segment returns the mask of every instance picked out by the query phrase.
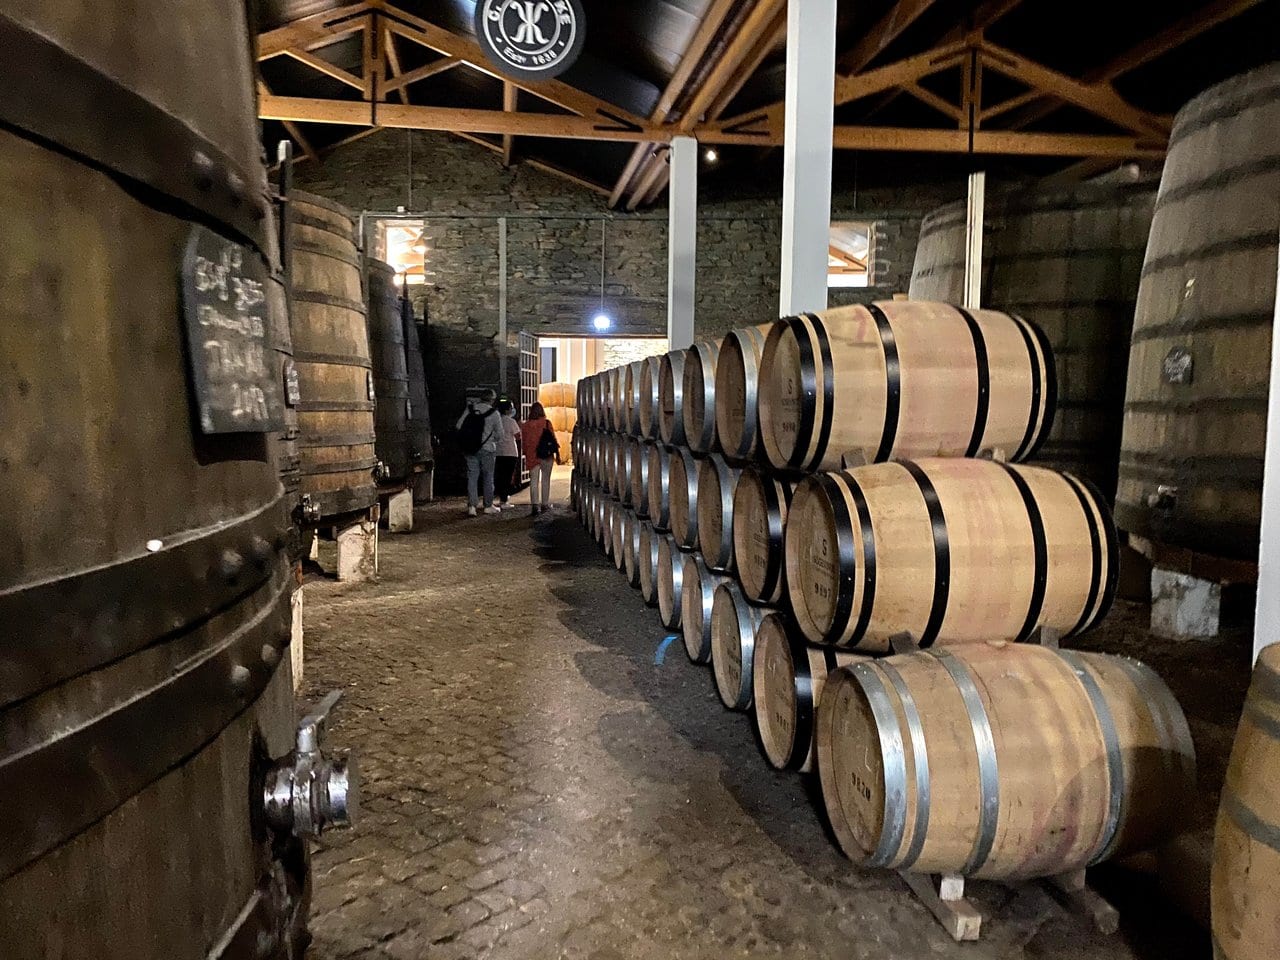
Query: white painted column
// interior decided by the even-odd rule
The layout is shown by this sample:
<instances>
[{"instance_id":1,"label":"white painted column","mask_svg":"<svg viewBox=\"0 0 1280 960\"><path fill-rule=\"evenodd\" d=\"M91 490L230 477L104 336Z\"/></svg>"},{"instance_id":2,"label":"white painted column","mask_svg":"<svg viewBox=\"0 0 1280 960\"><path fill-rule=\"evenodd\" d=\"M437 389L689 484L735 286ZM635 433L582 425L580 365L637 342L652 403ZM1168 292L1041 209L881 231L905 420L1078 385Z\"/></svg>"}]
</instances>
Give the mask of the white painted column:
<instances>
[{"instance_id":1,"label":"white painted column","mask_svg":"<svg viewBox=\"0 0 1280 960\"><path fill-rule=\"evenodd\" d=\"M969 175L967 208L963 306L970 309L981 308L981 299L984 229L985 201L985 171Z\"/></svg>"},{"instance_id":2,"label":"white painted column","mask_svg":"<svg viewBox=\"0 0 1280 960\"><path fill-rule=\"evenodd\" d=\"M697 223L698 144L693 137L679 136L672 139L670 155L669 218L668 331L670 350L683 349L692 345L694 338L694 323Z\"/></svg>"},{"instance_id":3,"label":"white painted column","mask_svg":"<svg viewBox=\"0 0 1280 960\"><path fill-rule=\"evenodd\" d=\"M1261 513L1258 581L1254 631L1254 660L1263 648L1280 641L1280 264L1278 264L1277 295L1274 315Z\"/></svg>"},{"instance_id":4,"label":"white painted column","mask_svg":"<svg viewBox=\"0 0 1280 960\"><path fill-rule=\"evenodd\" d=\"M835 60L836 0L789 0L787 19L785 124L780 315L787 316L826 309L828 301Z\"/></svg>"},{"instance_id":5,"label":"white painted column","mask_svg":"<svg viewBox=\"0 0 1280 960\"><path fill-rule=\"evenodd\" d=\"M498 217L498 226L499 299L498 334L497 341L498 349L500 390L505 394L508 387L508 332L507 328L508 312L508 302L507 227L507 217Z\"/></svg>"}]
</instances>

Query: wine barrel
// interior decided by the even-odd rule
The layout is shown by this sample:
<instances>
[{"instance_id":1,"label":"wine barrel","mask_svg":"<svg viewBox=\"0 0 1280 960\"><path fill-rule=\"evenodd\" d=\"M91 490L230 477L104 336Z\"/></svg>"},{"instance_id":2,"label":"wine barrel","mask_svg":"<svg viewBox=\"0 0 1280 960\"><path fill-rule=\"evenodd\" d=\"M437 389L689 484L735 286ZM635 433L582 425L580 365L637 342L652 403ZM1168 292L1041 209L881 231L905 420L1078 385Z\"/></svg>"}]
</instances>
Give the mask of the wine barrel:
<instances>
[{"instance_id":1,"label":"wine barrel","mask_svg":"<svg viewBox=\"0 0 1280 960\"><path fill-rule=\"evenodd\" d=\"M625 433L628 416L626 376L627 366L616 366L610 370L610 399L609 418L611 430L617 433Z\"/></svg>"},{"instance_id":2,"label":"wine barrel","mask_svg":"<svg viewBox=\"0 0 1280 960\"><path fill-rule=\"evenodd\" d=\"M1175 119L1142 274L1129 364L1116 510L1120 528L1157 541L1213 555L1251 561L1257 558L1280 216L1280 144L1274 134L1280 121L1280 62L1216 86L1190 102Z\"/></svg>"},{"instance_id":3,"label":"wine barrel","mask_svg":"<svg viewBox=\"0 0 1280 960\"><path fill-rule=\"evenodd\" d=\"M1280 818L1280 645L1263 649L1255 670L1231 754L1222 795L1215 836L1211 886L1212 924L1216 956L1226 960L1266 960L1280 955Z\"/></svg>"},{"instance_id":4,"label":"wine barrel","mask_svg":"<svg viewBox=\"0 0 1280 960\"><path fill-rule=\"evenodd\" d=\"M640 413L642 394L642 378L645 360L637 360L627 365L624 375L626 403L626 416L623 431L631 436L639 436L641 432Z\"/></svg>"},{"instance_id":5,"label":"wine barrel","mask_svg":"<svg viewBox=\"0 0 1280 960\"><path fill-rule=\"evenodd\" d=\"M1194 754L1185 718L1169 690L1147 666L1125 658L1023 645L981 643L857 663L829 675L818 711L817 753L824 803L841 849L860 866L1003 879L1043 877L1070 872L1115 856L1156 846L1180 830L1195 787Z\"/></svg>"},{"instance_id":6,"label":"wine barrel","mask_svg":"<svg viewBox=\"0 0 1280 960\"><path fill-rule=\"evenodd\" d=\"M663 626L671 630L681 629L683 589L683 580L685 569L684 559L686 555L680 550L671 536L667 533L659 539L657 547L657 595L660 620Z\"/></svg>"},{"instance_id":7,"label":"wine barrel","mask_svg":"<svg viewBox=\"0 0 1280 960\"><path fill-rule=\"evenodd\" d=\"M402 486L410 471L409 411L409 383L403 324L393 267L378 260L366 258L364 262L368 308L368 329L375 398L375 452L383 468L380 484L392 486Z\"/></svg>"},{"instance_id":8,"label":"wine barrel","mask_svg":"<svg viewBox=\"0 0 1280 960\"><path fill-rule=\"evenodd\" d=\"M643 365L640 377L638 404L639 435L643 438L655 440L659 439L660 407L661 357L649 357L641 361Z\"/></svg>"},{"instance_id":9,"label":"wine barrel","mask_svg":"<svg viewBox=\"0 0 1280 960\"><path fill-rule=\"evenodd\" d=\"M290 325L291 310L288 299L287 276L280 246L281 228L276 219L270 218L265 231L266 251L269 273L265 289L267 318L277 380L283 385L284 403L283 409L284 423L281 430L271 435L274 457L285 494L286 507L291 517L295 517L301 494L301 463L297 445L299 434L296 404L298 400L297 374ZM297 527L291 524L289 553L292 563L301 560L301 538ZM288 204L280 204L279 217L288 216Z\"/></svg>"},{"instance_id":10,"label":"wine barrel","mask_svg":"<svg viewBox=\"0 0 1280 960\"><path fill-rule=\"evenodd\" d=\"M865 656L831 648L808 645L791 618L785 612L774 610L765 614L756 632L753 663L753 688L754 710L762 747L768 761L774 768L809 772L813 769L816 713L828 675L839 668L869 659Z\"/></svg>"},{"instance_id":11,"label":"wine barrel","mask_svg":"<svg viewBox=\"0 0 1280 960\"><path fill-rule=\"evenodd\" d=\"M416 320L411 305L402 297L400 304L408 378L408 412L409 446L411 463L416 469L434 463L434 454L429 405L429 393L425 370L425 360Z\"/></svg>"},{"instance_id":12,"label":"wine barrel","mask_svg":"<svg viewBox=\"0 0 1280 960\"><path fill-rule=\"evenodd\" d=\"M1069 187L988 195L985 219L983 302L1004 311L1032 317L1048 339L1056 358L1058 397L1052 430L1034 459L1037 463L1067 470L1098 485L1108 499L1114 495L1120 443L1125 367L1143 256L1155 201L1155 184L1149 181L1119 184L1082 184ZM967 204L962 201L939 208L924 219L911 286L911 299L958 303L962 300Z\"/></svg>"},{"instance_id":13,"label":"wine barrel","mask_svg":"<svg viewBox=\"0 0 1280 960\"><path fill-rule=\"evenodd\" d=\"M616 506L612 514L609 534L611 541L611 555L616 569L621 572L625 570L625 554L624 549L626 544L624 524L626 515L631 512L620 506Z\"/></svg>"},{"instance_id":14,"label":"wine barrel","mask_svg":"<svg viewBox=\"0 0 1280 960\"><path fill-rule=\"evenodd\" d=\"M973 642L988 639L1025 641L1041 625L1071 637L1095 625L1111 606L1118 569L1118 546L1109 511L1096 490L1069 475L1031 466L1013 466L986 461L930 459L879 464L806 478L795 490L785 536L787 590L798 623L808 640L866 651L886 652L891 636L910 631L921 645Z\"/></svg>"},{"instance_id":15,"label":"wine barrel","mask_svg":"<svg viewBox=\"0 0 1280 960\"><path fill-rule=\"evenodd\" d=\"M669 469L669 511L671 531L681 549L690 550L698 547L698 462L687 448L677 447L672 450Z\"/></svg>"},{"instance_id":16,"label":"wine barrel","mask_svg":"<svg viewBox=\"0 0 1280 960\"><path fill-rule=\"evenodd\" d=\"M614 496L616 492L615 488L617 473L615 438L614 434L606 433L601 436L600 479L601 491L610 496Z\"/></svg>"},{"instance_id":17,"label":"wine barrel","mask_svg":"<svg viewBox=\"0 0 1280 960\"><path fill-rule=\"evenodd\" d=\"M696 453L706 454L718 449L716 434L716 372L720 346L719 342L697 342L687 351L683 374L681 414L687 446Z\"/></svg>"},{"instance_id":18,"label":"wine barrel","mask_svg":"<svg viewBox=\"0 0 1280 960\"><path fill-rule=\"evenodd\" d=\"M809 471L920 456L973 456L990 448L1014 462L1032 457L1051 427L1056 393L1054 359L1043 333L1023 318L987 310L967 311L939 303L893 302L848 307L788 319L774 326L763 351L759 392L760 427L764 450L774 467Z\"/></svg>"},{"instance_id":19,"label":"wine barrel","mask_svg":"<svg viewBox=\"0 0 1280 960\"><path fill-rule=\"evenodd\" d=\"M593 374L582 378L579 383L578 407L587 425L594 430L598 429L598 423L596 413L596 393L597 375Z\"/></svg>"},{"instance_id":20,"label":"wine barrel","mask_svg":"<svg viewBox=\"0 0 1280 960\"><path fill-rule=\"evenodd\" d=\"M309 497L322 519L335 518L371 507L378 499L372 471L376 465L373 378L353 214L336 203L301 191L290 195L292 241L292 330L300 388L299 418L304 497Z\"/></svg>"},{"instance_id":21,"label":"wine barrel","mask_svg":"<svg viewBox=\"0 0 1280 960\"><path fill-rule=\"evenodd\" d=\"M658 545L662 535L655 530L652 523L647 520L641 520L638 525L639 529L639 537L637 554L638 584L644 602L649 606L655 606L658 601Z\"/></svg>"},{"instance_id":22,"label":"wine barrel","mask_svg":"<svg viewBox=\"0 0 1280 960\"><path fill-rule=\"evenodd\" d=\"M628 584L634 588L640 588L640 563L641 559L640 526L642 521L630 510L623 513L622 533L624 564L623 568Z\"/></svg>"},{"instance_id":23,"label":"wine barrel","mask_svg":"<svg viewBox=\"0 0 1280 960\"><path fill-rule=\"evenodd\" d=\"M303 952L309 880L305 844L267 826L259 775L293 750L295 730L290 662L289 519L269 436L284 426L281 370L271 337L281 300L270 292L269 218L253 94L252 40L243 3L220 0L183 7L145 2L89 8L63 0L14 0L0 16L8 61L0 107L0 366L0 514L7 544L0 558L0 767L4 781L4 816L0 828L0 952L11 958L159 960L199 958L246 926L264 958L297 960Z\"/></svg>"},{"instance_id":24,"label":"wine barrel","mask_svg":"<svg viewBox=\"0 0 1280 960\"><path fill-rule=\"evenodd\" d=\"M565 382L548 382L538 385L538 400L545 408L558 407L577 407L575 386Z\"/></svg>"},{"instance_id":25,"label":"wine barrel","mask_svg":"<svg viewBox=\"0 0 1280 960\"><path fill-rule=\"evenodd\" d=\"M714 454L698 462L697 485L697 520L698 546L709 568L718 572L734 572L733 507L736 489L741 471L727 464L722 456Z\"/></svg>"},{"instance_id":26,"label":"wine barrel","mask_svg":"<svg viewBox=\"0 0 1280 960\"><path fill-rule=\"evenodd\" d=\"M766 339L773 323L730 331L721 344L716 367L715 384L715 415L718 441L725 458L734 463L746 463L756 455L759 437L758 392L760 364Z\"/></svg>"},{"instance_id":27,"label":"wine barrel","mask_svg":"<svg viewBox=\"0 0 1280 960\"><path fill-rule=\"evenodd\" d=\"M791 482L772 475L764 468L748 467L739 476L733 499L732 531L735 569L745 595L751 600L767 604L778 604L785 594L785 570L784 537L794 486Z\"/></svg>"},{"instance_id":28,"label":"wine barrel","mask_svg":"<svg viewBox=\"0 0 1280 960\"><path fill-rule=\"evenodd\" d=\"M630 503L631 494L630 457L629 438L615 433L610 440L613 452L613 474L611 482L611 487L614 498L625 505Z\"/></svg>"},{"instance_id":29,"label":"wine barrel","mask_svg":"<svg viewBox=\"0 0 1280 960\"><path fill-rule=\"evenodd\" d=\"M599 522L596 537L606 557L612 560L613 552L613 538L612 534L614 513L618 509L616 503L608 498L602 501L599 517Z\"/></svg>"},{"instance_id":30,"label":"wine barrel","mask_svg":"<svg viewBox=\"0 0 1280 960\"><path fill-rule=\"evenodd\" d=\"M744 598L738 585L732 580L725 580L716 587L713 596L710 620L711 653L717 689L723 703L730 709L745 710L751 706L753 694L753 661L756 637L761 621L770 608L751 604Z\"/></svg>"},{"instance_id":31,"label":"wine barrel","mask_svg":"<svg viewBox=\"0 0 1280 960\"><path fill-rule=\"evenodd\" d=\"M658 435L665 444L683 447L686 443L683 414L683 395L684 371L689 350L674 350L664 355L660 360L658 387Z\"/></svg>"},{"instance_id":32,"label":"wine barrel","mask_svg":"<svg viewBox=\"0 0 1280 960\"><path fill-rule=\"evenodd\" d=\"M638 517L646 519L649 515L649 499L648 486L650 451L651 443L634 436L629 441L631 452L631 468L630 472L631 490L631 504Z\"/></svg>"},{"instance_id":33,"label":"wine barrel","mask_svg":"<svg viewBox=\"0 0 1280 960\"><path fill-rule=\"evenodd\" d=\"M670 472L672 456L671 449L661 443L652 443L648 449L648 515L657 531L665 533L670 530Z\"/></svg>"},{"instance_id":34,"label":"wine barrel","mask_svg":"<svg viewBox=\"0 0 1280 960\"><path fill-rule=\"evenodd\" d=\"M709 570L698 553L684 553L684 565L682 583L682 618L680 627L686 651L691 661L704 664L709 663L712 657L711 618L714 595L717 586L729 581L723 576Z\"/></svg>"}]
</instances>

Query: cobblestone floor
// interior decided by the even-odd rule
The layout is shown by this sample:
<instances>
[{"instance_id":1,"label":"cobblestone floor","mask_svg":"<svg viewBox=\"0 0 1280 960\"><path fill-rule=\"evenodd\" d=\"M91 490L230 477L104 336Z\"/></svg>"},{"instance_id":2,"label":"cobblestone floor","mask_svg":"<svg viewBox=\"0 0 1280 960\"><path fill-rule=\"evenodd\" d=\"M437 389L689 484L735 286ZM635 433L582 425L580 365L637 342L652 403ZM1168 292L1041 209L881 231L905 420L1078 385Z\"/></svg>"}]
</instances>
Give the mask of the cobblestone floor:
<instances>
[{"instance_id":1,"label":"cobblestone floor","mask_svg":"<svg viewBox=\"0 0 1280 960\"><path fill-rule=\"evenodd\" d=\"M534 523L522 509L500 517L464 518L455 501L420 511L415 533L382 540L382 579L377 585L309 584L306 589L306 695L345 688L330 738L357 751L364 781L362 817L355 831L328 835L316 850L312 958L442 958L723 958L735 957L928 958L1172 958L1209 956L1207 936L1150 899L1154 881L1119 869L1099 873L1098 885L1124 912L1122 932L1111 938L1096 935L1040 889L974 884L970 889L987 916L980 944L955 945L894 874L856 872L832 845L815 805L815 783L770 769L759 755L749 717L721 708L710 671L688 664L677 642L661 666L654 661L663 633L655 616L602 558L568 510L566 477L559 477L556 512Z\"/></svg>"}]
</instances>

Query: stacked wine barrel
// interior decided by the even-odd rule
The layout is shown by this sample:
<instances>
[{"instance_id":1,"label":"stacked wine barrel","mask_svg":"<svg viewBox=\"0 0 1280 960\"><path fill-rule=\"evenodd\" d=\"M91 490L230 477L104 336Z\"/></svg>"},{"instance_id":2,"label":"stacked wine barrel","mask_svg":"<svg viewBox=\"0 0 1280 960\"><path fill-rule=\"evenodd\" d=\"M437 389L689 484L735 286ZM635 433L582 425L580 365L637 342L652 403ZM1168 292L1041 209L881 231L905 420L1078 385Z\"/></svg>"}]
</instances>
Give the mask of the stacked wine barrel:
<instances>
[{"instance_id":1,"label":"stacked wine barrel","mask_svg":"<svg viewBox=\"0 0 1280 960\"><path fill-rule=\"evenodd\" d=\"M1029 878L1060 874L1163 841L1177 822L1178 805L1194 785L1192 748L1183 713L1159 677L1134 660L1062 650L1057 643L1096 626L1111 606L1117 575L1116 535L1107 501L1091 483L1064 472L1025 464L1052 433L1058 378L1050 342L1031 320L1010 313L896 300L787 318L589 377L581 383L575 502L584 523L696 663L710 665L724 705L754 714L766 760L776 768L819 772L826 810L843 851L861 865L976 877Z\"/></svg>"},{"instance_id":2,"label":"stacked wine barrel","mask_svg":"<svg viewBox=\"0 0 1280 960\"><path fill-rule=\"evenodd\" d=\"M574 445L572 441L578 418L578 403L575 388L572 384L557 382L543 383L539 388L539 401L543 406L558 440L564 462L568 462Z\"/></svg>"}]
</instances>

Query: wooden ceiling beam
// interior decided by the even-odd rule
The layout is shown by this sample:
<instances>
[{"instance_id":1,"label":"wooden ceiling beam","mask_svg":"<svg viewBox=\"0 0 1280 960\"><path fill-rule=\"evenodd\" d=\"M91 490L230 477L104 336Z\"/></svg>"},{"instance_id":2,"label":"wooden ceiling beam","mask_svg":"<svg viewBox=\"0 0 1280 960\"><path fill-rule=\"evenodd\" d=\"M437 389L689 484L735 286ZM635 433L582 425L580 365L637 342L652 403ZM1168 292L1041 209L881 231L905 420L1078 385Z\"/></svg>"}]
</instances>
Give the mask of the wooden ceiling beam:
<instances>
[{"instance_id":1,"label":"wooden ceiling beam","mask_svg":"<svg viewBox=\"0 0 1280 960\"><path fill-rule=\"evenodd\" d=\"M765 59L785 41L787 20L785 8L776 15L774 21L742 63L739 69L729 79L721 91L709 105L706 114L708 120L717 120L721 117L749 80L759 70Z\"/></svg>"},{"instance_id":2,"label":"wooden ceiling beam","mask_svg":"<svg viewBox=\"0 0 1280 960\"><path fill-rule=\"evenodd\" d=\"M586 178L552 164L531 158L521 160L521 166L527 166L560 178L599 195L607 196L609 192L605 187ZM482 147L496 154L502 154L503 147L479 136L460 131L450 131L454 136Z\"/></svg>"},{"instance_id":3,"label":"wooden ceiling beam","mask_svg":"<svg viewBox=\"0 0 1280 960\"><path fill-rule=\"evenodd\" d=\"M935 4L936 0L898 0L861 38L855 46L837 59L837 72L848 75L861 71L886 49L921 16Z\"/></svg>"},{"instance_id":4,"label":"wooden ceiling beam","mask_svg":"<svg viewBox=\"0 0 1280 960\"><path fill-rule=\"evenodd\" d=\"M921 86L916 82L911 82L901 88L908 94L958 123L967 125L967 114L963 108L952 103Z\"/></svg>"},{"instance_id":5,"label":"wooden ceiling beam","mask_svg":"<svg viewBox=\"0 0 1280 960\"><path fill-rule=\"evenodd\" d=\"M360 91L363 95L367 89L365 79L352 73L306 51L294 47L281 51L281 55L289 57L305 65L318 72Z\"/></svg>"},{"instance_id":6,"label":"wooden ceiling beam","mask_svg":"<svg viewBox=\"0 0 1280 960\"><path fill-rule=\"evenodd\" d=\"M291 121L283 121L282 125L288 135L298 146L302 153L302 158L319 162L319 155L297 125ZM263 80L259 79L257 85L259 98L271 95L269 87Z\"/></svg>"},{"instance_id":7,"label":"wooden ceiling beam","mask_svg":"<svg viewBox=\"0 0 1280 960\"><path fill-rule=\"evenodd\" d=\"M369 12L372 6L364 1L301 18L257 36L257 57L259 61L281 55L290 48L297 48L305 51L319 48L365 28L363 24L351 20Z\"/></svg>"},{"instance_id":8,"label":"wooden ceiling beam","mask_svg":"<svg viewBox=\"0 0 1280 960\"><path fill-rule=\"evenodd\" d=\"M445 72L462 65L462 61L449 57L444 58L406 72L400 72L398 64L394 65L393 79L388 80L382 88L384 93L400 92L410 85L419 81ZM389 49L388 57L392 56Z\"/></svg>"},{"instance_id":9,"label":"wooden ceiling beam","mask_svg":"<svg viewBox=\"0 0 1280 960\"><path fill-rule=\"evenodd\" d=\"M518 88L510 82L504 82L503 89L503 111L507 113L514 113L518 111ZM511 167L514 155L514 134L503 134L503 142L501 151L503 167Z\"/></svg>"}]
</instances>

